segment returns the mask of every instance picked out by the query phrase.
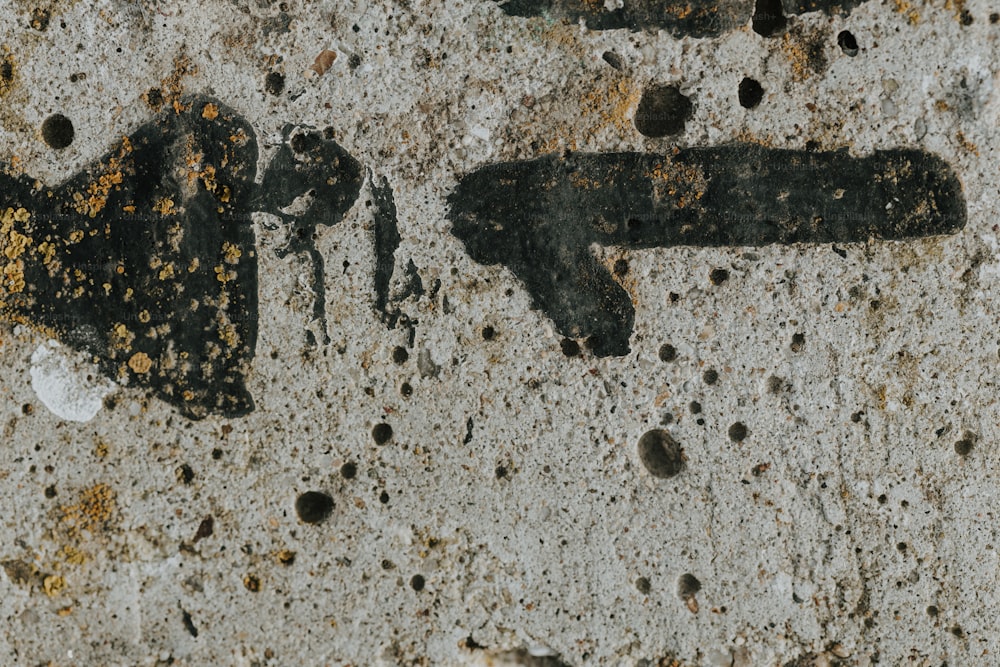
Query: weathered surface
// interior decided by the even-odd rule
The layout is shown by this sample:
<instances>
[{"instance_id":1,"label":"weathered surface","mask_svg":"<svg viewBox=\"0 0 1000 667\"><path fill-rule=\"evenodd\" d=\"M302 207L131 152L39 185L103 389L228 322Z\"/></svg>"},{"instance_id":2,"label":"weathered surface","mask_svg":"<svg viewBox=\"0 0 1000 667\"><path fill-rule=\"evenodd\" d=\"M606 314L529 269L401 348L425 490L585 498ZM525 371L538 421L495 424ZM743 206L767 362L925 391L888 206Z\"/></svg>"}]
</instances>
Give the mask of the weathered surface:
<instances>
[{"instance_id":1,"label":"weathered surface","mask_svg":"<svg viewBox=\"0 0 1000 667\"><path fill-rule=\"evenodd\" d=\"M0 507L0 665L481 666L749 667L790 665L989 665L1000 652L996 500L1000 494L996 312L1000 312L998 201L1000 16L985 3L868 2L847 11L774 12L779 0L741 5L732 27L701 38L681 27L595 30L590 17L510 17L493 1L110 0L51 2L0 2L0 160L11 172L0 199L29 192L24 215L12 208L10 235L0 264L41 262L29 212L66 201L60 189L119 154L121 137L194 131L233 120L260 152L235 181L252 195L229 202L251 240L232 269L240 281L256 266L256 340L228 385L207 383L197 414L144 380L126 363L129 385L110 384L101 354L53 344L29 305L0 319ZM573 294L631 350L599 358L584 339L569 338L524 276L545 274L545 258L510 269L494 263L514 251L490 225L516 219L525 198L517 178L537 193L529 208L546 214L518 237L581 254L599 280ZM126 231L106 208L101 214L144 282L164 221L185 219L147 210L151 227ZM220 205L194 166L174 161L183 140L148 168L154 187L188 188L189 202ZM870 173L860 192L881 198L911 180L900 210L828 229L809 218L890 203L827 189ZM719 192L682 177L655 181L643 175L649 156L682 156L683 170L715 174ZM207 208L188 241L219 240L231 230ZM914 172L895 184L873 180L894 156L913 155ZM199 96L221 101L215 122L173 107ZM171 329L203 346L219 335L196 318ZM218 408L241 380L255 408L243 414ZM490 188L457 220L449 196L474 195L474 182ZM966 224L940 216L957 198L952 174L961 184ZM591 191L567 181L566 165L577 162L597 185ZM780 162L734 158L732 146L757 145ZM35 268L35 284L91 287ZM662 223L629 230L631 209ZM736 210L744 222L720 228L716 217ZM803 174L779 173L785 159L802 161ZM587 289L619 298L610 312ZM135 338L152 356L165 339ZM41 221L64 238L69 219ZM538 173L549 174L553 189L534 189ZM80 258L71 244L56 249L66 260ZM654 197L656 182L682 187Z\"/></svg>"}]
</instances>

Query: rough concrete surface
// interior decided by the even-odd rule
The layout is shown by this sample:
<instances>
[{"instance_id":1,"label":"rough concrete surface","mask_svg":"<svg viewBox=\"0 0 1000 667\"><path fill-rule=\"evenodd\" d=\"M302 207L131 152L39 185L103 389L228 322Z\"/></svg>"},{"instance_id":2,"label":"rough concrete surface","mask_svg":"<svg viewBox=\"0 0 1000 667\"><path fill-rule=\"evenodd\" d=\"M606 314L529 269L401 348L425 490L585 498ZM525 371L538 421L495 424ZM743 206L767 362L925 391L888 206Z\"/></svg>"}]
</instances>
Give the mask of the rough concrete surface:
<instances>
[{"instance_id":1,"label":"rough concrete surface","mask_svg":"<svg viewBox=\"0 0 1000 667\"><path fill-rule=\"evenodd\" d=\"M332 2L249 0L13 0L0 5L0 247L3 263L0 387L4 453L0 470L0 665L54 665L995 665L998 658L998 343L1000 93L997 7L981 1L780 4L709 3L520 2L504 9L491 0ZM470 173L507 173L494 207L477 207ZM598 171L574 170L581 154L629 154L629 164L659 162L626 178L614 158L588 158ZM743 168L684 162L687 155L756 156ZM553 168L536 175L519 166L544 157ZM763 154L788 162L788 187ZM907 159L879 167L879 150Z\"/></svg>"}]
</instances>

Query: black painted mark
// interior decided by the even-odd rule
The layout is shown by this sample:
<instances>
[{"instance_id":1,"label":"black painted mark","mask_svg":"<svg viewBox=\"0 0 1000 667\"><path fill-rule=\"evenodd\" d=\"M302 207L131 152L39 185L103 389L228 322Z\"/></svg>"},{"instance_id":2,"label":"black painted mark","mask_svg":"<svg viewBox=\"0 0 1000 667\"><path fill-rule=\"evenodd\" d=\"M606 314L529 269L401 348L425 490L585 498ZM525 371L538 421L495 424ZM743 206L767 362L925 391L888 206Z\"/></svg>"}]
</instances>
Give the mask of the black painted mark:
<instances>
[{"instance_id":1,"label":"black painted mark","mask_svg":"<svg viewBox=\"0 0 1000 667\"><path fill-rule=\"evenodd\" d=\"M286 125L283 131L284 142L268 166L262 183L258 208L278 216L291 227L287 245L278 253L279 257L302 253L310 257L312 264L311 288L314 296L313 317L320 329L323 344L330 343L326 320L325 271L323 259L315 244L316 227L320 225L331 226L339 223L358 198L363 180L361 165L325 133L312 129ZM306 331L310 343L315 343L315 336L311 330Z\"/></svg>"},{"instance_id":2,"label":"black painted mark","mask_svg":"<svg viewBox=\"0 0 1000 667\"><path fill-rule=\"evenodd\" d=\"M361 183L358 164L330 140L309 131L293 134L270 164L262 186L255 184L258 148L252 127L232 110L208 96L189 97L115 144L110 152L53 189L0 164L0 315L32 326L95 358L103 374L124 384L146 388L194 419L214 413L230 417L245 415L255 406L244 382L256 347L258 308L257 256L250 213L258 209L276 214L293 226L287 252L307 251L314 260L318 318L323 319L322 262L310 237L317 224L334 224L353 203Z\"/></svg>"},{"instance_id":3,"label":"black painted mark","mask_svg":"<svg viewBox=\"0 0 1000 667\"><path fill-rule=\"evenodd\" d=\"M197 638L199 633L197 628L194 623L192 617L189 612L185 610L181 607L182 615L182 620L185 628L193 638Z\"/></svg>"},{"instance_id":4,"label":"black painted mark","mask_svg":"<svg viewBox=\"0 0 1000 667\"><path fill-rule=\"evenodd\" d=\"M571 154L487 166L463 177L449 198L452 233L463 241L471 257L482 264L503 264L522 280L536 307L546 312L562 335L588 339L596 356L626 355L635 312L629 295L591 253L591 244L632 249L677 246L760 246L772 244L864 242L870 240L894 240L953 233L963 227L967 216L960 182L944 160L920 150L900 149L880 151L859 159L846 153L772 149L750 143L681 150L670 156L639 153Z\"/></svg>"},{"instance_id":5,"label":"black painted mark","mask_svg":"<svg viewBox=\"0 0 1000 667\"><path fill-rule=\"evenodd\" d=\"M624 0L621 7L609 10L604 3L584 0L499 0L500 7L507 15L525 17L541 16L576 23L583 19L592 30L627 29L635 31L663 29L676 37L713 37L745 26L753 15L755 26L767 26L768 34L783 27L785 14L799 14L816 11L845 16L865 0L773 0L762 7L755 7L754 0Z\"/></svg>"},{"instance_id":6,"label":"black painted mark","mask_svg":"<svg viewBox=\"0 0 1000 667\"><path fill-rule=\"evenodd\" d=\"M394 315L390 312L390 287L395 264L395 253L401 241L398 231L397 211L392 190L385 178L377 183L369 172L374 208L374 235L375 269L374 281L376 301L375 299L375 309L393 324L398 317L398 313Z\"/></svg>"}]
</instances>

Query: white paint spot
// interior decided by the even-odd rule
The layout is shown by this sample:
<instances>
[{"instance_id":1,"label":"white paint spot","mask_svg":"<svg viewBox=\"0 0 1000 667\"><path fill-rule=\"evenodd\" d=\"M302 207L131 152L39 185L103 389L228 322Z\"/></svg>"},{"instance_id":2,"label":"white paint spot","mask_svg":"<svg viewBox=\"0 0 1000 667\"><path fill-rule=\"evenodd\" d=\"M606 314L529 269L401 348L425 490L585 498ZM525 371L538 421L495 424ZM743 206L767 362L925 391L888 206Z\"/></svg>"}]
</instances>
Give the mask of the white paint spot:
<instances>
[{"instance_id":1,"label":"white paint spot","mask_svg":"<svg viewBox=\"0 0 1000 667\"><path fill-rule=\"evenodd\" d=\"M30 372L32 387L41 402L55 415L69 421L83 422L91 420L102 407L104 397L115 390L116 385L102 376L96 366L89 362L85 355L76 353L53 340L40 344L32 355Z\"/></svg>"}]
</instances>

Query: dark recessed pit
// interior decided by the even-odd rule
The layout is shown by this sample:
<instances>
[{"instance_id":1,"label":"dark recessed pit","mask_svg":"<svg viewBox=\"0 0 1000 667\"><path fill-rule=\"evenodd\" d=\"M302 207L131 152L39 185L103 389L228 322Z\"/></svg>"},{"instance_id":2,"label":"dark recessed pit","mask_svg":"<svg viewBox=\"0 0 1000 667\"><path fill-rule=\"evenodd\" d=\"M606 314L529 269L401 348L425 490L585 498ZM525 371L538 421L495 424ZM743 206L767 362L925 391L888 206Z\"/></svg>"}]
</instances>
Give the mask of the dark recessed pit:
<instances>
[{"instance_id":1,"label":"dark recessed pit","mask_svg":"<svg viewBox=\"0 0 1000 667\"><path fill-rule=\"evenodd\" d=\"M265 78L265 91L270 94L275 96L279 95L283 92L285 85L285 76L279 72L269 72Z\"/></svg>"},{"instance_id":2,"label":"dark recessed pit","mask_svg":"<svg viewBox=\"0 0 1000 667\"><path fill-rule=\"evenodd\" d=\"M961 439L956 442L954 446L955 452L960 456L964 457L970 454L974 446L976 439L976 435L968 432L966 432Z\"/></svg>"},{"instance_id":3,"label":"dark recessed pit","mask_svg":"<svg viewBox=\"0 0 1000 667\"><path fill-rule=\"evenodd\" d=\"M757 80L748 77L742 79L738 87L738 94L739 104L743 107L749 109L757 107L762 100L764 91L761 85Z\"/></svg>"},{"instance_id":4,"label":"dark recessed pit","mask_svg":"<svg viewBox=\"0 0 1000 667\"><path fill-rule=\"evenodd\" d=\"M42 123L41 130L42 137L48 146L54 149L59 150L66 148L72 143L75 134L73 125L69 118L61 114L52 114Z\"/></svg>"},{"instance_id":5,"label":"dark recessed pit","mask_svg":"<svg viewBox=\"0 0 1000 667\"><path fill-rule=\"evenodd\" d=\"M669 344L663 344L659 350L659 359L664 362L671 362L676 360L678 355L675 347Z\"/></svg>"},{"instance_id":6,"label":"dark recessed pit","mask_svg":"<svg viewBox=\"0 0 1000 667\"><path fill-rule=\"evenodd\" d=\"M753 31L760 35L765 37L772 36L783 30L786 25L786 19L784 15L781 0L757 0L751 20Z\"/></svg>"},{"instance_id":7,"label":"dark recessed pit","mask_svg":"<svg viewBox=\"0 0 1000 667\"><path fill-rule=\"evenodd\" d=\"M295 506L296 513L301 521L310 524L317 524L325 520L332 513L334 506L334 502L331 496L327 494L315 491L310 491L302 494L296 499Z\"/></svg>"},{"instance_id":8,"label":"dark recessed pit","mask_svg":"<svg viewBox=\"0 0 1000 667\"><path fill-rule=\"evenodd\" d=\"M683 132L686 122L692 116L693 106L691 100L680 92L679 87L672 85L652 85L644 91L636 110L634 118L635 127L643 135L655 138L678 134Z\"/></svg>"},{"instance_id":9,"label":"dark recessed pit","mask_svg":"<svg viewBox=\"0 0 1000 667\"><path fill-rule=\"evenodd\" d=\"M851 32L844 30L837 34L837 43L843 53L850 57L858 56L859 50L857 41L855 37Z\"/></svg>"},{"instance_id":10,"label":"dark recessed pit","mask_svg":"<svg viewBox=\"0 0 1000 667\"><path fill-rule=\"evenodd\" d=\"M729 427L728 431L728 435L731 440L735 442L741 442L748 436L748 430L746 425L741 422L736 422Z\"/></svg>"},{"instance_id":11,"label":"dark recessed pit","mask_svg":"<svg viewBox=\"0 0 1000 667\"><path fill-rule=\"evenodd\" d=\"M700 581L693 575L689 573L685 573L678 578L678 595L685 600L689 599L700 591L702 586Z\"/></svg>"},{"instance_id":12,"label":"dark recessed pit","mask_svg":"<svg viewBox=\"0 0 1000 667\"><path fill-rule=\"evenodd\" d=\"M640 439L637 447L640 460L651 475L658 478L670 478L680 473L684 466L684 458L683 451L679 443L672 438L669 433L661 429L654 429L645 433Z\"/></svg>"},{"instance_id":13,"label":"dark recessed pit","mask_svg":"<svg viewBox=\"0 0 1000 667\"><path fill-rule=\"evenodd\" d=\"M377 445L384 445L393 437L393 429L389 424L383 423L379 423L374 426L371 433L373 439Z\"/></svg>"},{"instance_id":14,"label":"dark recessed pit","mask_svg":"<svg viewBox=\"0 0 1000 667\"><path fill-rule=\"evenodd\" d=\"M581 349L578 342L572 339L566 338L561 340L560 345L562 351L565 356L570 358L579 356L581 352Z\"/></svg>"}]
</instances>

